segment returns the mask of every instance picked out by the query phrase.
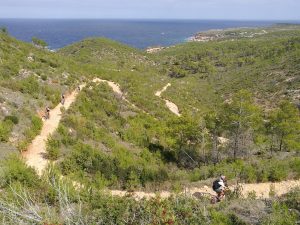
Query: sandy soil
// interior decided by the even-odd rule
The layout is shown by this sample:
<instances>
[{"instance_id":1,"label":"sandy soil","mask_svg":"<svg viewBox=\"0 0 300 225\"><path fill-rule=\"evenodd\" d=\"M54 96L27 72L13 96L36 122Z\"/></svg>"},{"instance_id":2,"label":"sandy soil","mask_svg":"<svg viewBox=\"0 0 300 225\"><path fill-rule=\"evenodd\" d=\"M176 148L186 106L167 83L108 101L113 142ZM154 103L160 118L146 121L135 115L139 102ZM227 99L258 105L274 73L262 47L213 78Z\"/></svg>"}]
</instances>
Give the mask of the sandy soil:
<instances>
[{"instance_id":1,"label":"sandy soil","mask_svg":"<svg viewBox=\"0 0 300 225\"><path fill-rule=\"evenodd\" d=\"M58 126L62 116L61 111L62 104L58 104L55 108L50 111L50 118L47 120L43 121L43 124L42 129L40 135L36 136L35 138L29 146L26 151L23 152L22 155L26 161L28 166L35 168L38 174L41 175L43 170L47 165L49 161L45 158L46 150L46 142L49 136L54 133ZM78 92L79 91L75 90L65 98L65 102L64 107L67 110L70 106L76 99ZM84 84L80 85L81 89L86 85Z\"/></svg>"},{"instance_id":2,"label":"sandy soil","mask_svg":"<svg viewBox=\"0 0 300 225\"><path fill-rule=\"evenodd\" d=\"M156 96L164 100L166 105L171 112L178 116L181 116L181 114L180 114L178 106L174 103L168 100L161 97L161 94L167 90L167 88L171 86L171 84L169 83L165 86L164 86L162 90L156 92L155 95Z\"/></svg>"},{"instance_id":3,"label":"sandy soil","mask_svg":"<svg viewBox=\"0 0 300 225\"><path fill-rule=\"evenodd\" d=\"M242 187L242 195L246 198L250 192L255 192L257 198L269 198L270 189L272 185L275 191L275 195L278 196L285 194L295 187L300 187L300 180L293 181L285 181L276 183L272 183L268 182L269 183L249 184L240 184ZM145 198L145 199L149 199L155 197L156 195L162 198L166 198L170 197L173 193L165 191L156 193L138 192L140 191L134 192L128 192L124 191L112 190L110 192L112 196L120 196L120 197L129 195L133 197L138 200ZM191 196L197 193L205 193L215 195L215 194L211 187L205 186L199 188L195 188L187 189L180 194L185 194ZM230 189L233 190L235 186L231 186Z\"/></svg>"}]
</instances>

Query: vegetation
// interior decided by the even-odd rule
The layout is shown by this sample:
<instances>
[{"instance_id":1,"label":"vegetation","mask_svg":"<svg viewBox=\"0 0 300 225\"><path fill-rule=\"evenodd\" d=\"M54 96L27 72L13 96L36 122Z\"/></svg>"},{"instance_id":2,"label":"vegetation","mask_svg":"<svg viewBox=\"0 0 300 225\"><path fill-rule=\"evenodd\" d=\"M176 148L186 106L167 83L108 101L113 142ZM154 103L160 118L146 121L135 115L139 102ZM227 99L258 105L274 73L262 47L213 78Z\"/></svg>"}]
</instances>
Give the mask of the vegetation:
<instances>
[{"instance_id":1,"label":"vegetation","mask_svg":"<svg viewBox=\"0 0 300 225\"><path fill-rule=\"evenodd\" d=\"M165 49L155 54L149 54L112 41L100 38L87 39L64 48L55 53L47 50L44 41L33 38L34 44L44 48L37 48L14 39L4 32L0 32L0 150L10 147L25 150L34 137L39 134L43 124L41 117L46 106L54 107L59 103L61 94L74 89L78 84L87 83L68 111L62 110L62 120L57 131L47 140L47 159L56 162L41 178L18 157L7 152L1 166L0 219L7 225L17 221L21 224L196 224L295 224L299 219L299 190L295 190L285 196L276 199L275 189L271 191L274 197L267 201L259 200L253 192L246 200L239 195L232 195L223 203L212 206L207 196L200 200L184 195L176 195L166 199L154 198L150 200L137 201L130 197L121 198L108 196L105 192L107 188L112 189L153 191L166 190L176 190L202 182L210 183L212 178L225 174L232 181L252 183L269 181L273 182L300 178L300 122L298 109L300 50L299 28L287 26L287 30L275 29L251 38L239 37L230 42L227 38L203 43L186 43ZM173 102L179 107L182 116L178 117L170 112L163 101L154 94L161 89L168 83L172 84L161 96ZM97 77L119 83L123 95L116 94L106 83L95 84L90 80ZM225 34L230 37L239 35L237 31Z\"/></svg>"},{"instance_id":2,"label":"vegetation","mask_svg":"<svg viewBox=\"0 0 300 225\"><path fill-rule=\"evenodd\" d=\"M45 48L49 45L43 40L39 39L35 37L32 38L32 43L37 46L40 47Z\"/></svg>"},{"instance_id":3,"label":"vegetation","mask_svg":"<svg viewBox=\"0 0 300 225\"><path fill-rule=\"evenodd\" d=\"M20 171L20 165L23 165L18 158L11 158L5 164L5 177L10 181L8 184L10 188L5 189L5 192L1 192L0 200L1 204L0 218L6 224L12 224L17 221L22 224L133 224L229 224L281 224L294 225L299 218L297 214L299 198L299 189L294 190L285 196L278 199L274 198L267 201L258 199L246 198L242 198L238 195L233 195L225 201L217 205L211 205L209 198L203 196L200 200L184 195L179 195L164 199L157 197L148 200L144 199L137 201L130 196L124 197L112 197L92 187L75 190L72 184L66 181L62 182L58 179L55 171L49 172L44 179L37 179L29 168L24 167Z\"/></svg>"},{"instance_id":4,"label":"vegetation","mask_svg":"<svg viewBox=\"0 0 300 225\"><path fill-rule=\"evenodd\" d=\"M6 27L1 27L0 30L1 32L7 34L8 32Z\"/></svg>"}]
</instances>

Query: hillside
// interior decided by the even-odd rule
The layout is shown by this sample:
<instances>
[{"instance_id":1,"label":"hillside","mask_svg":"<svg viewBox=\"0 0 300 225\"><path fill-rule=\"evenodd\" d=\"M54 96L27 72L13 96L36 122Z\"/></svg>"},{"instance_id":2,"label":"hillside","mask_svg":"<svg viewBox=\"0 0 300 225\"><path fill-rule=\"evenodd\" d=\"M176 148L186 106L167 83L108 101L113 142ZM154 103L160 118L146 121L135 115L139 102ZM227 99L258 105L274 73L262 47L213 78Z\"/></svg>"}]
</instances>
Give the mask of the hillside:
<instances>
[{"instance_id":1,"label":"hillside","mask_svg":"<svg viewBox=\"0 0 300 225\"><path fill-rule=\"evenodd\" d=\"M180 45L160 51L158 55L164 59L162 62L168 67L168 75L174 78L181 78L174 82L173 88L174 92L170 93L170 97L174 96L176 91L177 102L181 107L190 109L194 107L201 109L212 106L212 99L217 105L219 101L224 101L229 99L233 93L241 89L246 89L252 92L260 105L262 105L267 109L274 107L279 102L278 99L291 98L295 104L299 104L299 34L299 27L295 30L283 29L282 27L276 28L255 30L259 33L262 30L267 30L266 34L262 34L256 37L249 38L243 37L232 39L218 40L206 42L193 42ZM233 30L234 31L227 30L228 33L234 32L239 33L245 31ZM193 99L189 105L189 99ZM205 93L200 91L205 89Z\"/></svg>"},{"instance_id":2,"label":"hillside","mask_svg":"<svg viewBox=\"0 0 300 225\"><path fill-rule=\"evenodd\" d=\"M276 182L291 180L297 181L300 176L300 124L298 112L300 79L300 29L296 26L284 28L280 26L268 32L255 36L185 43L150 54L104 38L90 38L53 52L15 39L0 31L0 146L1 168L0 218L9 225L17 221L21 224L63 223L68 224L281 224L284 217L286 224L294 224L299 218L299 189L293 189L289 193L276 191ZM233 190L226 201L216 205L209 205L209 191L200 197L201 201L187 194L187 189L209 187L213 179L221 174L226 175ZM154 192L167 191L175 194L165 199L159 197L137 201L132 197L112 197L107 193L110 189L114 193L121 191L135 191ZM265 182L275 182L264 193L265 200L255 192L243 192L237 182L254 184ZM41 118L47 105L51 107L50 119L45 121ZM59 104L62 92L66 95L66 106ZM39 173L44 172L41 177L35 172L39 168ZM179 112L172 110L172 106L178 108ZM39 160L29 158L35 155ZM24 158L18 157L22 151ZM81 85L80 91L75 88Z\"/></svg>"},{"instance_id":3,"label":"hillside","mask_svg":"<svg viewBox=\"0 0 300 225\"><path fill-rule=\"evenodd\" d=\"M21 42L11 37L7 33L0 32L0 99L1 111L0 115L1 125L0 139L1 159L10 151L24 150L31 141L34 136L38 134L42 122L40 118L44 110L47 105L51 107L59 102L61 93L67 92L70 87L75 85L76 77L79 77L78 67L68 59L64 59L55 53L35 47L33 45Z\"/></svg>"}]
</instances>

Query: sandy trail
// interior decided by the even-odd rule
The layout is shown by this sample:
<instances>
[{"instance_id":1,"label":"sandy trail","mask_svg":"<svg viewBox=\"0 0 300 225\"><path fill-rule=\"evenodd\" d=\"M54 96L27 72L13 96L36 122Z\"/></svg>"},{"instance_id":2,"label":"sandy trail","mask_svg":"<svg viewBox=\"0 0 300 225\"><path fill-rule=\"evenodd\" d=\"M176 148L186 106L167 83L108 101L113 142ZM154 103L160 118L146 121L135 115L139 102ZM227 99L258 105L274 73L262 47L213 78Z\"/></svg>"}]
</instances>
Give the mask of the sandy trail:
<instances>
[{"instance_id":1,"label":"sandy trail","mask_svg":"<svg viewBox=\"0 0 300 225\"><path fill-rule=\"evenodd\" d=\"M92 81L92 82L97 83L105 82L106 83L111 87L116 94L118 94L123 97L123 92L122 92L120 87L119 84L115 83L111 81L105 80L98 78L94 78Z\"/></svg>"},{"instance_id":2,"label":"sandy trail","mask_svg":"<svg viewBox=\"0 0 300 225\"><path fill-rule=\"evenodd\" d=\"M46 144L47 140L55 131L58 127L60 121L62 117L61 110L62 105L60 102L55 108L50 111L50 118L44 121L43 120L43 125L40 134L33 139L32 143L28 147L26 151L22 152L22 156L23 156L28 166L35 168L38 174L41 175L43 171L46 167L49 161L46 158ZM100 78L96 78L91 81L97 83L105 82L111 87L114 92L120 96L125 101L138 110L138 107L133 104L126 99L118 84L111 81L99 79ZM78 90L75 90L70 94L65 97L65 101L64 106L65 110L68 110L72 103L75 101L78 94ZM84 88L87 85L85 84L80 85L80 89Z\"/></svg>"},{"instance_id":3,"label":"sandy trail","mask_svg":"<svg viewBox=\"0 0 300 225\"><path fill-rule=\"evenodd\" d=\"M178 116L181 116L181 114L180 114L178 106L172 102L168 100L161 97L161 94L167 90L167 88L171 86L171 84L169 83L165 86L164 86L162 90L156 92L155 95L156 96L160 98L165 101L165 103L168 109L173 113Z\"/></svg>"},{"instance_id":4,"label":"sandy trail","mask_svg":"<svg viewBox=\"0 0 300 225\"><path fill-rule=\"evenodd\" d=\"M42 175L43 170L47 167L48 161L45 157L46 153L46 143L49 136L54 133L57 128L62 117L60 109L63 106L59 103L54 109L50 111L50 119L43 122L43 126L41 132L32 142L29 146L27 150L22 153L22 155L26 161L27 165L35 168L38 174ZM245 196L247 196L249 192L255 191L258 198L260 197L267 198L269 197L271 183L260 183L258 184L241 184L243 188L241 193ZM148 199L157 195L161 196L162 198L166 198L172 195L172 192L165 191L157 193L137 192L129 193L125 191L113 190L108 192L115 196L124 196L129 194L138 200L144 198ZM294 181L286 181L275 183L273 183L275 189L275 193L279 196L286 193L293 188L300 186L300 180L296 180ZM136 106L128 101L124 96L118 84L110 81L109 81L96 78L92 81L96 83L105 82L112 88L115 93L120 95L123 99L133 106L136 107ZM188 195L192 195L198 192L214 194L210 187L204 186L200 188L190 188L185 190L184 193ZM65 102L64 106L66 111L76 99L79 92L75 90L65 98ZM162 92L166 90L171 84L167 84L162 90L157 92L155 95L159 97L161 96ZM80 89L84 88L87 85L85 84L80 85ZM175 112L169 109L177 115L180 115L176 106L177 110Z\"/></svg>"},{"instance_id":5,"label":"sandy trail","mask_svg":"<svg viewBox=\"0 0 300 225\"><path fill-rule=\"evenodd\" d=\"M249 193L255 192L257 198L269 198L270 189L273 184L273 186L275 191L275 195L278 196L284 195L294 188L300 187L300 180L284 181L276 183L272 183L268 182L266 183L250 184L240 184L242 187L242 196L247 197ZM169 198L172 194L171 192L165 191L155 193L139 192L140 191L132 192L121 191L115 190L110 191L112 196L119 196L121 197L129 195L137 200L144 199L142 198L148 199L152 198L156 196L160 196L162 198ZM215 195L215 194L211 187L205 186L199 188L193 188L187 189L180 194L184 194L188 196L192 196L198 193L205 193ZM231 186L230 189L233 190L235 186Z\"/></svg>"},{"instance_id":6,"label":"sandy trail","mask_svg":"<svg viewBox=\"0 0 300 225\"><path fill-rule=\"evenodd\" d=\"M103 82L108 84L116 94L120 96L122 100L123 100L134 108L143 112L147 114L149 114L149 113L138 107L127 99L126 99L125 95L122 91L119 84L116 83L111 81L105 80L98 78L94 78L92 81L92 82L97 83L102 83L100 82L104 83Z\"/></svg>"},{"instance_id":7,"label":"sandy trail","mask_svg":"<svg viewBox=\"0 0 300 225\"><path fill-rule=\"evenodd\" d=\"M49 136L53 134L58 127L60 121L62 117L61 110L62 105L60 102L55 108L50 111L50 118L44 121L42 126L41 133L37 136L35 138L29 146L26 151L22 152L22 155L26 161L27 165L36 169L37 173L41 176L42 172L47 165L49 161L45 158L46 152L46 143ZM65 100L64 107L67 110L74 101L75 101L78 94L78 90L74 90L70 95L66 96ZM85 85L83 83L80 87L81 90Z\"/></svg>"}]
</instances>

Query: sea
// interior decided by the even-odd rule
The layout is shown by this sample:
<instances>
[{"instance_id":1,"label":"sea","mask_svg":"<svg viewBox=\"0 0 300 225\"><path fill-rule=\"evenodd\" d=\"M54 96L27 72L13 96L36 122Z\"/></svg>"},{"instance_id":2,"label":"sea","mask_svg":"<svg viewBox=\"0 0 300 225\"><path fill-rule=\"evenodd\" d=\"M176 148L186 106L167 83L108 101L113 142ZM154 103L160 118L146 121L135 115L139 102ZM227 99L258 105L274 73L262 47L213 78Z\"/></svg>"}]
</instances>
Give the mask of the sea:
<instances>
[{"instance_id":1,"label":"sea","mask_svg":"<svg viewBox=\"0 0 300 225\"><path fill-rule=\"evenodd\" d=\"M270 26L281 21L251 21L217 20L125 20L85 19L0 19L0 27L6 27L9 34L19 39L30 43L33 36L44 40L49 44L49 48L55 50L89 37L102 37L109 38L130 46L142 49L155 46L168 46L184 42L198 32L214 29L219 29L243 27L253 27Z\"/></svg>"}]
</instances>

